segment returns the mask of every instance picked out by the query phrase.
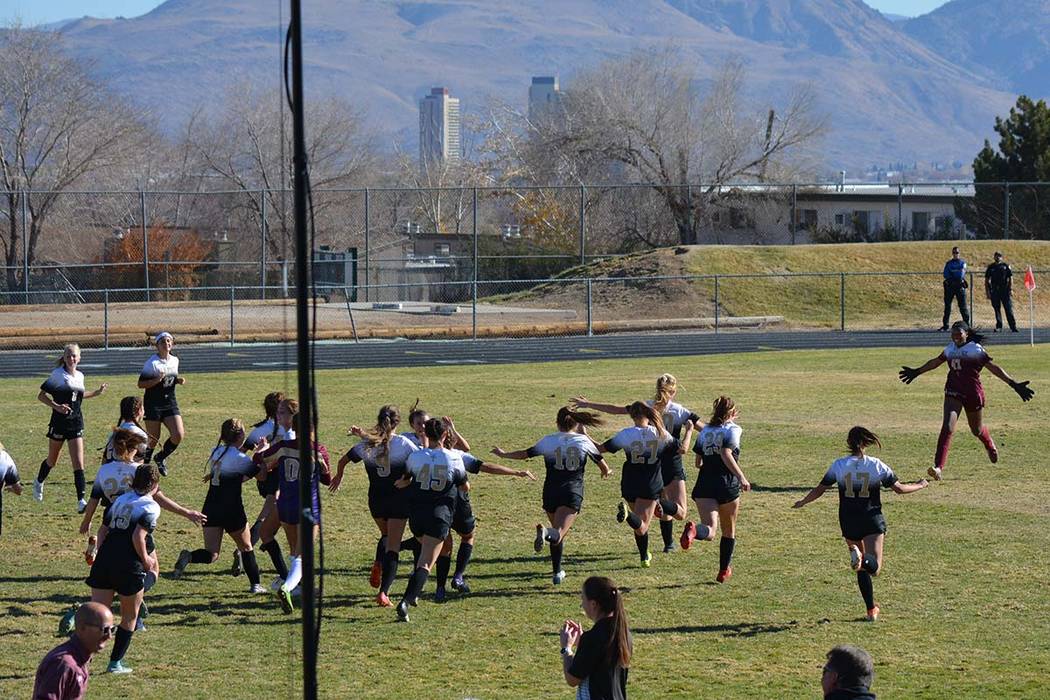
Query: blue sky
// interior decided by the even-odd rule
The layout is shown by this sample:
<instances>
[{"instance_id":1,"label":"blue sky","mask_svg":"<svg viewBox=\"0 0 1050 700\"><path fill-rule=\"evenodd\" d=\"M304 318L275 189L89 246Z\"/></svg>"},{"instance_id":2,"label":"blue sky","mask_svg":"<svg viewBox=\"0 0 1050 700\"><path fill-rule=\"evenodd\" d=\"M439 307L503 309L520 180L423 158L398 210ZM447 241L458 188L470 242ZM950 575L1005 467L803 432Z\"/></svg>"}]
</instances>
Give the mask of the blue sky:
<instances>
[{"instance_id":1,"label":"blue sky","mask_svg":"<svg viewBox=\"0 0 1050 700\"><path fill-rule=\"evenodd\" d=\"M80 17L86 15L104 18L110 18L118 16L135 17L145 13L162 3L158 0L0 0L0 24L5 24L19 18L23 24L30 25ZM885 12L913 16L926 13L943 4L946 0L864 0L871 6Z\"/></svg>"}]
</instances>

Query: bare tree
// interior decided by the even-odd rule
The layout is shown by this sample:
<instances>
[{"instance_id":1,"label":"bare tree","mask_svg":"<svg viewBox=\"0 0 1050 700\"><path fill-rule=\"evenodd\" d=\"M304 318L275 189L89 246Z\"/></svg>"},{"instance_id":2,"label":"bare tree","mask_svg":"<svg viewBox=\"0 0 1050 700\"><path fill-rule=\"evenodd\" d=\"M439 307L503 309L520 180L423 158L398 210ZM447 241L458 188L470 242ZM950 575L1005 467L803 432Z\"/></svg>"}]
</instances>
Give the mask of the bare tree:
<instances>
[{"instance_id":1,"label":"bare tree","mask_svg":"<svg viewBox=\"0 0 1050 700\"><path fill-rule=\"evenodd\" d=\"M136 110L89 77L84 64L64 55L59 34L12 26L0 35L4 58L0 65L0 186L2 193L0 242L6 266L6 285L10 291L27 282L19 263L32 266L43 228L61 193L86 182L89 178L119 172L138 160L153 136L143 112Z\"/></svg>"}]
</instances>

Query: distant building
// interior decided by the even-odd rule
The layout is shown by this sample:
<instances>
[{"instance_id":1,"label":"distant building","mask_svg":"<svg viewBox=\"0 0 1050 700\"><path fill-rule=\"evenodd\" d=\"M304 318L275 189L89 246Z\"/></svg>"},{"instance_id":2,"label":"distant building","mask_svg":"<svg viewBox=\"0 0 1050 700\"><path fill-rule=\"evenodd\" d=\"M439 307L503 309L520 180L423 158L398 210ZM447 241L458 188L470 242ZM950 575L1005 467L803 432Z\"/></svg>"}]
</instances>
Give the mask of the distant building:
<instances>
[{"instance_id":1,"label":"distant building","mask_svg":"<svg viewBox=\"0 0 1050 700\"><path fill-rule=\"evenodd\" d=\"M448 88L435 86L419 103L419 128L420 166L443 163L451 161L458 161L462 156L460 108L460 100L450 96Z\"/></svg>"},{"instance_id":2,"label":"distant building","mask_svg":"<svg viewBox=\"0 0 1050 700\"><path fill-rule=\"evenodd\" d=\"M553 115L561 100L561 93L559 89L558 78L554 76L537 76L532 78L532 82L529 91L529 101L528 112L529 120L535 122L539 120L548 119Z\"/></svg>"}]
</instances>

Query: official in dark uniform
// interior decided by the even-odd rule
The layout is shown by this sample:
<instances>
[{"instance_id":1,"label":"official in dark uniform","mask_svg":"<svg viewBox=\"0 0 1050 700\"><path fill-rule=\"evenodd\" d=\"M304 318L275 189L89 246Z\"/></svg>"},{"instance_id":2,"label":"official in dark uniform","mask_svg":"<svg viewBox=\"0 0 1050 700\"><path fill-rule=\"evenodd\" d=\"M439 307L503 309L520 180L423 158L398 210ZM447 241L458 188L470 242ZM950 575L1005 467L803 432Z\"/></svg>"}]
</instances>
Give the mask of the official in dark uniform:
<instances>
[{"instance_id":1,"label":"official in dark uniform","mask_svg":"<svg viewBox=\"0 0 1050 700\"><path fill-rule=\"evenodd\" d=\"M1012 289L1012 271L1008 263L1004 261L1002 253L997 251L994 255L994 261L986 268L985 277L985 292L992 305L996 318L995 332L1001 331L1003 327L1002 312L1005 311L1007 322L1012 332L1018 332L1013 312L1011 295Z\"/></svg>"},{"instance_id":2,"label":"official in dark uniform","mask_svg":"<svg viewBox=\"0 0 1050 700\"><path fill-rule=\"evenodd\" d=\"M965 260L961 259L959 248L953 246L951 259L947 261L943 269L944 303L943 317L941 331L947 331L949 327L952 299L956 301L963 320L969 325L970 321L965 289L968 287L967 276L967 266Z\"/></svg>"}]
</instances>

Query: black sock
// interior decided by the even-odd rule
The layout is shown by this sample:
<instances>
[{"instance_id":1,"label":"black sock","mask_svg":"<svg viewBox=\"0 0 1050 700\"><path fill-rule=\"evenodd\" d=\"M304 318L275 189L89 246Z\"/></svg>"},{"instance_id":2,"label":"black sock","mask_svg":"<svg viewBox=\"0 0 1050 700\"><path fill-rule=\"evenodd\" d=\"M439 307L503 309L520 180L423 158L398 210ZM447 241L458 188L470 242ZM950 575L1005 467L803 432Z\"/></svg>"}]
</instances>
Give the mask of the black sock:
<instances>
[{"instance_id":1,"label":"black sock","mask_svg":"<svg viewBox=\"0 0 1050 700\"><path fill-rule=\"evenodd\" d=\"M378 562L382 562L384 554L386 550L386 540L385 536L378 540L375 552L375 557L374 561Z\"/></svg>"},{"instance_id":2,"label":"black sock","mask_svg":"<svg viewBox=\"0 0 1050 700\"><path fill-rule=\"evenodd\" d=\"M110 662L122 661L131 643L133 632L118 626L116 633L110 658Z\"/></svg>"},{"instance_id":3,"label":"black sock","mask_svg":"<svg viewBox=\"0 0 1050 700\"><path fill-rule=\"evenodd\" d=\"M878 560L874 555L866 554L862 560L862 569L873 575L878 572Z\"/></svg>"},{"instance_id":4,"label":"black sock","mask_svg":"<svg viewBox=\"0 0 1050 700\"><path fill-rule=\"evenodd\" d=\"M421 552L421 544L416 538L412 537L401 542L400 549L410 551L413 555L414 565L418 564L418 560Z\"/></svg>"},{"instance_id":5,"label":"black sock","mask_svg":"<svg viewBox=\"0 0 1050 700\"><path fill-rule=\"evenodd\" d=\"M161 451L156 456L157 461L163 461L169 456L178 448L178 444L172 442L170 438L165 441L165 442Z\"/></svg>"},{"instance_id":6,"label":"black sock","mask_svg":"<svg viewBox=\"0 0 1050 700\"><path fill-rule=\"evenodd\" d=\"M74 481L78 500L83 500L85 496L86 484L85 474L83 470L74 470Z\"/></svg>"},{"instance_id":7,"label":"black sock","mask_svg":"<svg viewBox=\"0 0 1050 700\"><path fill-rule=\"evenodd\" d=\"M253 548L256 546L260 539L261 521L257 520L250 529L250 541Z\"/></svg>"},{"instance_id":8,"label":"black sock","mask_svg":"<svg viewBox=\"0 0 1050 700\"><path fill-rule=\"evenodd\" d=\"M670 547L674 545L673 525L673 521L667 520L668 521L660 520L660 528L662 537L665 547Z\"/></svg>"},{"instance_id":9,"label":"black sock","mask_svg":"<svg viewBox=\"0 0 1050 700\"><path fill-rule=\"evenodd\" d=\"M857 571L857 582L868 611L874 607L874 602L873 583L871 575L866 571Z\"/></svg>"},{"instance_id":10,"label":"black sock","mask_svg":"<svg viewBox=\"0 0 1050 700\"><path fill-rule=\"evenodd\" d=\"M403 599L404 602L411 603L417 599L424 588L429 575L429 572L424 567L417 567L409 580Z\"/></svg>"},{"instance_id":11,"label":"black sock","mask_svg":"<svg viewBox=\"0 0 1050 700\"><path fill-rule=\"evenodd\" d=\"M635 534L636 545L642 561L646 560L648 556L648 532L642 535Z\"/></svg>"},{"instance_id":12,"label":"black sock","mask_svg":"<svg viewBox=\"0 0 1050 700\"><path fill-rule=\"evenodd\" d=\"M457 554L454 576L458 578L463 576L472 556L474 546L465 542L461 542Z\"/></svg>"},{"instance_id":13,"label":"black sock","mask_svg":"<svg viewBox=\"0 0 1050 700\"><path fill-rule=\"evenodd\" d=\"M251 585L256 585L260 583L260 572L254 550L241 552L242 564L245 572Z\"/></svg>"},{"instance_id":14,"label":"black sock","mask_svg":"<svg viewBox=\"0 0 1050 700\"><path fill-rule=\"evenodd\" d=\"M399 565L399 552L394 552L388 551L384 553L382 563L382 582L380 588L381 593L388 593L393 582L396 578L397 572Z\"/></svg>"},{"instance_id":15,"label":"black sock","mask_svg":"<svg viewBox=\"0 0 1050 700\"><path fill-rule=\"evenodd\" d=\"M450 567L451 567L451 556L441 555L437 558L436 565L436 586L443 589L446 585Z\"/></svg>"},{"instance_id":16,"label":"black sock","mask_svg":"<svg viewBox=\"0 0 1050 700\"><path fill-rule=\"evenodd\" d=\"M672 516L677 515L679 508L676 502L665 499L660 499L660 505L662 510L665 515Z\"/></svg>"},{"instance_id":17,"label":"black sock","mask_svg":"<svg viewBox=\"0 0 1050 700\"><path fill-rule=\"evenodd\" d=\"M626 517L626 522L633 530L637 530L641 525L641 518L636 514L632 512L629 512Z\"/></svg>"},{"instance_id":18,"label":"black sock","mask_svg":"<svg viewBox=\"0 0 1050 700\"><path fill-rule=\"evenodd\" d=\"M143 592L146 593L156 584L157 580L157 575L151 571L147 571L144 577ZM145 601L141 604L145 607Z\"/></svg>"},{"instance_id":19,"label":"black sock","mask_svg":"<svg viewBox=\"0 0 1050 700\"><path fill-rule=\"evenodd\" d=\"M52 468L45 459L41 462L36 480L37 482L42 483L45 481L50 472Z\"/></svg>"},{"instance_id":20,"label":"black sock","mask_svg":"<svg viewBox=\"0 0 1050 700\"><path fill-rule=\"evenodd\" d=\"M730 566L735 545L735 538L722 537L720 540L720 570L726 570Z\"/></svg>"},{"instance_id":21,"label":"black sock","mask_svg":"<svg viewBox=\"0 0 1050 700\"><path fill-rule=\"evenodd\" d=\"M152 460L153 455L154 451L154 447L148 447L146 451L143 456L143 462L148 465Z\"/></svg>"},{"instance_id":22,"label":"black sock","mask_svg":"<svg viewBox=\"0 0 1050 700\"><path fill-rule=\"evenodd\" d=\"M559 543L550 545L551 558L553 573L558 574L562 567L563 543L559 542Z\"/></svg>"},{"instance_id":23,"label":"black sock","mask_svg":"<svg viewBox=\"0 0 1050 700\"><path fill-rule=\"evenodd\" d=\"M288 569L279 545L275 539L267 543L263 543L260 548L268 553L279 577L286 580L288 574Z\"/></svg>"},{"instance_id":24,"label":"black sock","mask_svg":"<svg viewBox=\"0 0 1050 700\"><path fill-rule=\"evenodd\" d=\"M202 549L197 549L192 552L190 562L197 564L211 564L213 559L212 553L206 549L200 548Z\"/></svg>"}]
</instances>

